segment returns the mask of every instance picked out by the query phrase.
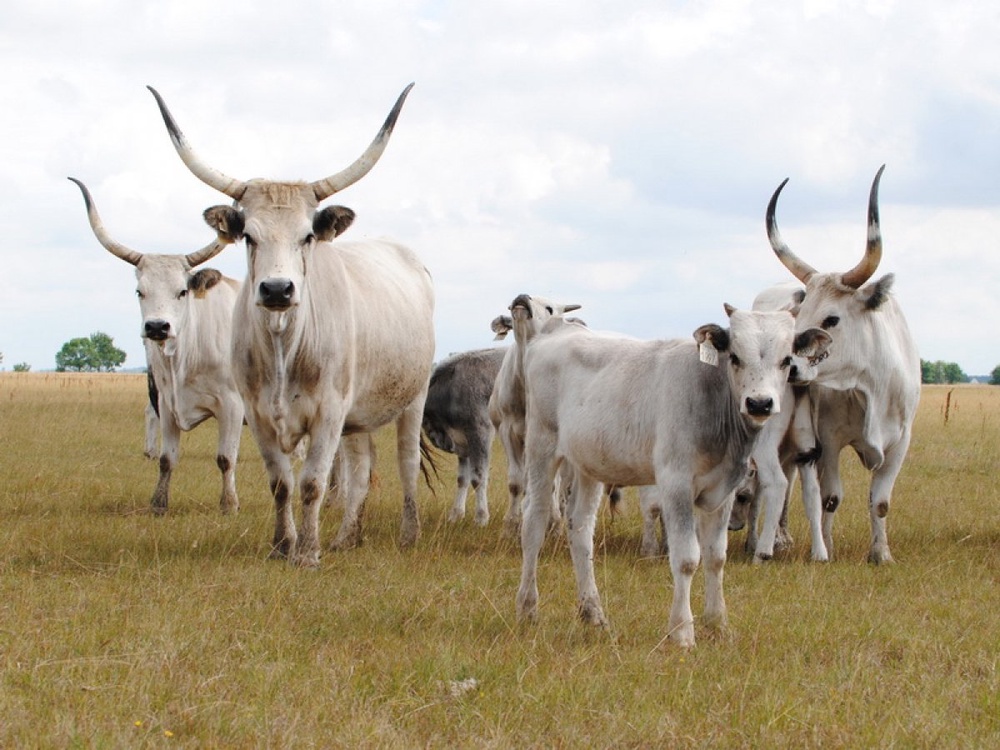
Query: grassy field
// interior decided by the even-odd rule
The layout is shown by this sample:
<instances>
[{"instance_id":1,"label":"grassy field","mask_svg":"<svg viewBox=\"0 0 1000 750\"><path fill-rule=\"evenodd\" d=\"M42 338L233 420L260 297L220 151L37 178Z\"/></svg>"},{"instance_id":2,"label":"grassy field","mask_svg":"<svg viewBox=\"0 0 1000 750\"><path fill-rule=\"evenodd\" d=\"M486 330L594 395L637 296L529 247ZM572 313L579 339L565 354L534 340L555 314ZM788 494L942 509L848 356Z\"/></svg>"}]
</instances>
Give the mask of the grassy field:
<instances>
[{"instance_id":1,"label":"grassy field","mask_svg":"<svg viewBox=\"0 0 1000 750\"><path fill-rule=\"evenodd\" d=\"M1000 501L1000 387L925 387L908 462L897 485L888 526L896 566L869 567L865 479L854 456L843 455L847 496L838 514L834 563L808 563L808 537L799 502L791 509L794 549L770 564L751 567L742 556L742 535L732 538L726 585L731 628L719 636L697 626L698 648L685 652L664 641L671 586L668 564L638 558L639 517L632 490L619 517L600 516L595 565L611 628L600 632L576 622L572 571L564 544L550 540L540 565L541 622L523 627L513 621L520 552L500 531L506 496L503 451L496 450L490 494L493 520L487 529L444 521L453 492L454 461L447 457L435 495L421 495L422 538L415 549L401 552L396 546L400 509L390 433L380 434L379 482L368 499L365 546L347 553L326 553L317 572L267 560L273 513L264 472L251 436L245 433L238 473L242 512L233 518L219 515L214 421L185 436L168 514L160 519L147 511L157 466L142 456L144 376L0 373L0 747L758 747L1000 747ZM340 518L333 508L324 513L323 540L331 540ZM702 577L698 574L694 609L701 613Z\"/></svg>"}]
</instances>

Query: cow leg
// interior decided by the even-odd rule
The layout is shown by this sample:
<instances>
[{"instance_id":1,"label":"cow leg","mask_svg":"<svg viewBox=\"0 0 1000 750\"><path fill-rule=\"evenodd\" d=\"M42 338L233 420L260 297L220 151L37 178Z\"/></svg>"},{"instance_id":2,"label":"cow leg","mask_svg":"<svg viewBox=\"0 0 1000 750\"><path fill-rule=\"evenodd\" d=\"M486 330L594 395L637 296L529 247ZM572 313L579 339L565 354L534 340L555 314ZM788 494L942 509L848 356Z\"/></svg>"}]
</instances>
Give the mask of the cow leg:
<instances>
[{"instance_id":1,"label":"cow leg","mask_svg":"<svg viewBox=\"0 0 1000 750\"><path fill-rule=\"evenodd\" d=\"M474 521L477 526L487 526L490 516L487 491L489 475L490 449L494 434L492 425L488 423L482 426L469 441L469 458L471 466L471 485L475 493L476 504Z\"/></svg>"},{"instance_id":2,"label":"cow leg","mask_svg":"<svg viewBox=\"0 0 1000 750\"><path fill-rule=\"evenodd\" d=\"M220 500L220 509L223 514L234 513L239 510L239 502L236 487L235 471L237 463L244 411L240 397L234 394L223 407L218 416L219 437L217 459L217 464L222 474L223 485Z\"/></svg>"},{"instance_id":3,"label":"cow leg","mask_svg":"<svg viewBox=\"0 0 1000 750\"><path fill-rule=\"evenodd\" d=\"M179 457L180 435L181 431L172 413L161 404L161 446L158 481L151 499L151 507L154 514L161 515L166 513L169 505L170 483L173 468L177 463Z\"/></svg>"},{"instance_id":4,"label":"cow leg","mask_svg":"<svg viewBox=\"0 0 1000 750\"><path fill-rule=\"evenodd\" d=\"M509 505L504 521L504 534L516 539L520 531L522 515L522 500L524 492L524 435L506 420L501 425L499 430L501 442L507 458Z\"/></svg>"},{"instance_id":5,"label":"cow leg","mask_svg":"<svg viewBox=\"0 0 1000 750\"><path fill-rule=\"evenodd\" d=\"M529 435L527 460L529 464L527 498L521 525L522 569L520 583L516 598L516 611L518 619L536 620L538 615L537 563L539 554L551 516L551 501L556 470L555 451L555 433L541 427Z\"/></svg>"},{"instance_id":6,"label":"cow leg","mask_svg":"<svg viewBox=\"0 0 1000 750\"><path fill-rule=\"evenodd\" d=\"M417 504L417 486L421 460L420 443L423 410L427 392L427 385L424 389L404 410L396 422L398 471L404 494L399 545L404 548L414 546L420 537L420 522Z\"/></svg>"},{"instance_id":7,"label":"cow leg","mask_svg":"<svg viewBox=\"0 0 1000 750\"><path fill-rule=\"evenodd\" d=\"M754 562L773 559L776 536L788 489L788 482L776 452L767 451L766 455L755 455L758 484L758 498L764 512L764 520L755 550Z\"/></svg>"},{"instance_id":8,"label":"cow leg","mask_svg":"<svg viewBox=\"0 0 1000 750\"><path fill-rule=\"evenodd\" d=\"M458 460L457 485L457 492L452 506L447 517L449 522L456 522L464 518L466 511L465 505L467 493L471 480L472 469L470 463L470 458L466 455L459 455Z\"/></svg>"},{"instance_id":9,"label":"cow leg","mask_svg":"<svg viewBox=\"0 0 1000 750\"><path fill-rule=\"evenodd\" d=\"M690 604L692 579L700 561L700 551L695 527L694 510L694 500L689 485L680 478L674 482L669 478L663 479L657 478L661 491L661 504L667 511L667 523L669 554L674 590L668 625L668 636L683 648L695 646L693 615Z\"/></svg>"},{"instance_id":10,"label":"cow leg","mask_svg":"<svg viewBox=\"0 0 1000 750\"><path fill-rule=\"evenodd\" d=\"M339 492L343 506L343 515L338 532L330 547L333 550L343 551L360 546L363 541L363 524L364 506L369 488L374 456L373 437L367 433L358 433L341 437L338 449L339 468L338 472Z\"/></svg>"},{"instance_id":11,"label":"cow leg","mask_svg":"<svg viewBox=\"0 0 1000 750\"><path fill-rule=\"evenodd\" d=\"M583 621L593 625L606 626L607 622L601 604L594 573L593 557L594 535L597 511L602 498L602 485L595 481L577 472L572 489L573 496L572 511L566 515L567 535L576 578L578 597L578 614Z\"/></svg>"},{"instance_id":12,"label":"cow leg","mask_svg":"<svg viewBox=\"0 0 1000 750\"><path fill-rule=\"evenodd\" d=\"M696 512L697 534L705 566L705 606L703 620L708 627L723 629L727 624L727 611L723 593L723 581L728 539L727 527L734 497L732 492L716 507L709 510L699 508Z\"/></svg>"},{"instance_id":13,"label":"cow leg","mask_svg":"<svg viewBox=\"0 0 1000 750\"><path fill-rule=\"evenodd\" d=\"M811 540L811 560L824 563L830 559L823 536L821 491L815 462L801 464L798 469L802 492L802 499L806 517L809 523Z\"/></svg>"},{"instance_id":14,"label":"cow leg","mask_svg":"<svg viewBox=\"0 0 1000 750\"><path fill-rule=\"evenodd\" d=\"M294 479L289 458L283 454L275 440L264 443L259 435L255 434L269 478L269 485L275 504L275 529L272 541L272 548L269 556L273 559L287 559L295 548L297 540L297 531L294 519L291 495Z\"/></svg>"},{"instance_id":15,"label":"cow leg","mask_svg":"<svg viewBox=\"0 0 1000 750\"><path fill-rule=\"evenodd\" d=\"M642 557L658 557L668 554L666 520L660 502L660 495L655 485L638 488L641 517L643 521L642 530L641 553Z\"/></svg>"},{"instance_id":16,"label":"cow leg","mask_svg":"<svg viewBox=\"0 0 1000 750\"><path fill-rule=\"evenodd\" d=\"M822 535L829 559L833 559L834 551L832 535L833 529L834 515L843 497L843 486L840 478L839 465L840 445L824 445L818 464L821 503L823 511L822 527Z\"/></svg>"},{"instance_id":17,"label":"cow leg","mask_svg":"<svg viewBox=\"0 0 1000 750\"><path fill-rule=\"evenodd\" d=\"M868 561L875 564L892 563L893 559L890 552L887 535L886 520L890 507L892 488L901 468L908 449L910 438L909 428L905 428L905 433L900 441L886 450L883 462L872 474L869 497L869 511L872 531Z\"/></svg>"},{"instance_id":18,"label":"cow leg","mask_svg":"<svg viewBox=\"0 0 1000 750\"><path fill-rule=\"evenodd\" d=\"M145 426L145 440L144 455L148 458L153 459L158 455L157 443L160 427L159 422L159 418L152 404L147 403L144 416Z\"/></svg>"}]
</instances>

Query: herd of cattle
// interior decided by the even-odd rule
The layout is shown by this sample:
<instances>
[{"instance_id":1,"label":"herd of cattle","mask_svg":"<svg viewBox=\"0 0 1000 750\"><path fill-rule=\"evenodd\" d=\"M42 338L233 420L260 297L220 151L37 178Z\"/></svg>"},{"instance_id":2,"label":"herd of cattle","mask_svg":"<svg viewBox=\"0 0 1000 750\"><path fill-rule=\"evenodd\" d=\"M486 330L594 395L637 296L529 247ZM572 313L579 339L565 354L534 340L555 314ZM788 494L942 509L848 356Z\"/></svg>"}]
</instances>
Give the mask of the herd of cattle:
<instances>
[{"instance_id":1,"label":"herd of cattle","mask_svg":"<svg viewBox=\"0 0 1000 750\"><path fill-rule=\"evenodd\" d=\"M204 248L185 255L144 254L119 244L106 232L87 187L77 179L92 230L103 247L135 267L152 396L147 419L147 453L154 455L156 415L160 431L159 476L152 498L153 512L167 512L171 473L178 460L180 434L215 416L219 423L217 462L222 475L221 510L232 513L239 507L234 474L242 424L246 421L262 455L276 509L271 555L308 568L320 562L319 513L329 486L334 486L345 510L334 548L358 545L373 459L372 432L394 421L403 498L401 545L416 543L420 528L416 500L424 437L459 458L458 487L448 520L463 519L469 485L475 490L475 524L489 522L486 490L492 442L498 434L507 456L509 501L503 528L520 535L523 561L515 608L522 619L538 616L537 559L547 528L563 517L578 588L579 615L588 623L606 622L593 572L593 532L603 489L616 501L621 487L637 486L643 521L643 554L668 554L675 584L668 635L681 646L695 644L689 588L699 562L705 560L705 623L723 625L727 616L722 587L728 530L748 525L747 547L757 561L769 559L787 534L784 521L791 484L798 475L811 532L812 560L831 559L832 521L842 495L838 455L850 445L870 472L871 563L892 561L885 529L892 489L907 450L920 390L919 357L887 275L872 281L882 254L878 209L879 169L869 196L867 246L861 262L848 272L818 273L782 241L774 214L783 182L766 207L766 228L771 247L797 281L765 290L748 311L725 306L729 326L702 325L689 340L646 341L591 329L568 313L580 307L522 294L491 325L498 339L513 331L513 345L456 354L434 367L433 290L430 275L414 252L386 240L332 241L352 225L353 210L319 203L364 177L383 153L411 85L402 92L374 141L351 166L313 183L234 179L218 171L195 154L158 93L151 88L175 149L193 175L233 200L231 205L208 208L203 216L217 237ZM240 239L247 245L248 274L243 283L199 266ZM299 527L294 515L294 455L302 459L297 484L301 507Z\"/></svg>"}]
</instances>

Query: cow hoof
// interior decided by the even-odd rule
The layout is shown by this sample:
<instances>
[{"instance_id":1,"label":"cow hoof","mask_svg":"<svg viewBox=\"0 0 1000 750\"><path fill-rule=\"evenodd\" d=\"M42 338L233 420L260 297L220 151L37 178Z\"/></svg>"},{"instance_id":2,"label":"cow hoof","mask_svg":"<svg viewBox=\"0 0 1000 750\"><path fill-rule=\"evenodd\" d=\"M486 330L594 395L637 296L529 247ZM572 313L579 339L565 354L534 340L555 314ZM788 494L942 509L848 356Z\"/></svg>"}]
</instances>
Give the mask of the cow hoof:
<instances>
[{"instance_id":1,"label":"cow hoof","mask_svg":"<svg viewBox=\"0 0 1000 750\"><path fill-rule=\"evenodd\" d=\"M319 566L320 556L318 550L306 552L298 552L289 559L290 564L296 567L307 569L317 569Z\"/></svg>"},{"instance_id":2,"label":"cow hoof","mask_svg":"<svg viewBox=\"0 0 1000 750\"><path fill-rule=\"evenodd\" d=\"M873 548L869 553L868 558L869 563L877 565L890 565L895 562L888 549Z\"/></svg>"},{"instance_id":3,"label":"cow hoof","mask_svg":"<svg viewBox=\"0 0 1000 750\"><path fill-rule=\"evenodd\" d=\"M756 553L752 560L752 564L758 565L764 562L770 561L774 558L772 554L764 553Z\"/></svg>"},{"instance_id":4,"label":"cow hoof","mask_svg":"<svg viewBox=\"0 0 1000 750\"><path fill-rule=\"evenodd\" d=\"M447 517L448 522L453 523L461 521L465 516L465 512L464 508L460 509L453 509L449 513Z\"/></svg>"},{"instance_id":5,"label":"cow hoof","mask_svg":"<svg viewBox=\"0 0 1000 750\"><path fill-rule=\"evenodd\" d=\"M579 608L579 616L584 623L599 627L607 627L608 623L601 607L597 602L591 601L582 602Z\"/></svg>"},{"instance_id":6,"label":"cow hoof","mask_svg":"<svg viewBox=\"0 0 1000 750\"><path fill-rule=\"evenodd\" d=\"M480 527L484 527L488 525L490 518L489 512L482 513L478 512L475 514L474 521L475 525Z\"/></svg>"}]
</instances>

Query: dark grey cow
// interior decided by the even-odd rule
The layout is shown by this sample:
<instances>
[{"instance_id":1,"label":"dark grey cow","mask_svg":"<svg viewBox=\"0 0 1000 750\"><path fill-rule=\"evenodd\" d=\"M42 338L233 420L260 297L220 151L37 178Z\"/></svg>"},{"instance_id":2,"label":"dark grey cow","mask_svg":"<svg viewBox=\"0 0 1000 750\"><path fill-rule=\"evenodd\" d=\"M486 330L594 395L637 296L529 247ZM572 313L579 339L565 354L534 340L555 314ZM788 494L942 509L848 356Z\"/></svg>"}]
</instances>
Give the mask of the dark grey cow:
<instances>
[{"instance_id":1,"label":"dark grey cow","mask_svg":"<svg viewBox=\"0 0 1000 750\"><path fill-rule=\"evenodd\" d=\"M495 347L458 353L440 362L432 372L423 414L422 427L429 441L439 449L458 456L457 493L447 519L453 522L465 518L467 493L471 484L476 496L475 524L485 526L490 518L487 493L491 452L495 431L488 409L491 394L507 349Z\"/></svg>"}]
</instances>

